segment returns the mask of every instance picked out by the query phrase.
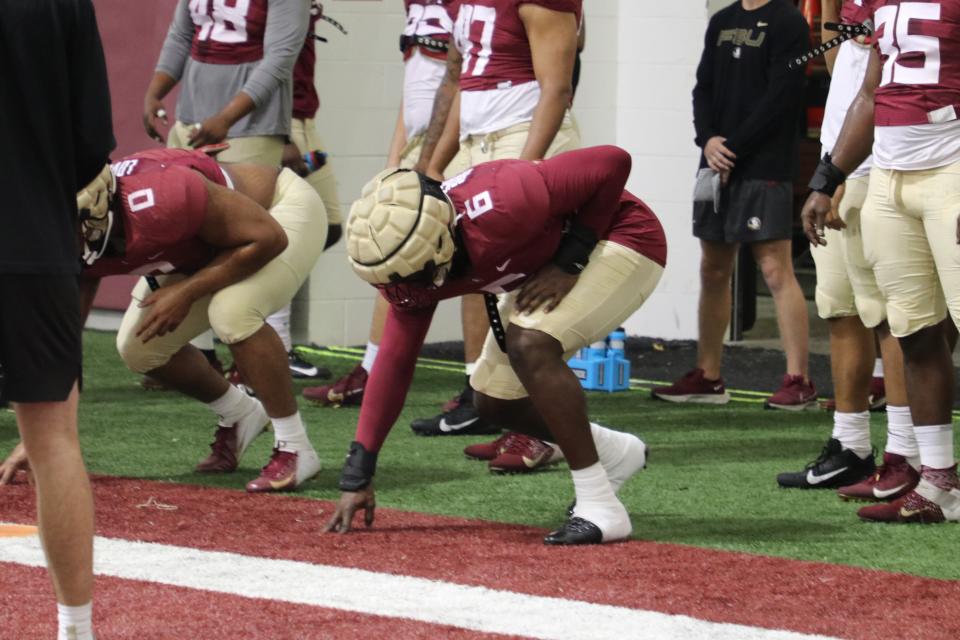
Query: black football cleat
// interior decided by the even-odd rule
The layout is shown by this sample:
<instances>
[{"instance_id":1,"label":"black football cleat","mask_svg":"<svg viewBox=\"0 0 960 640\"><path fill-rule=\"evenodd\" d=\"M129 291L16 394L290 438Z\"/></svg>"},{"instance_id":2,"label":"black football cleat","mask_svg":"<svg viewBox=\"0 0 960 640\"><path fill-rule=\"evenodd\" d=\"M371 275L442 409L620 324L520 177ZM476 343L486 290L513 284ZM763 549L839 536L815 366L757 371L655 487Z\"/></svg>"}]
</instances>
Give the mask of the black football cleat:
<instances>
[{"instance_id":1,"label":"black football cleat","mask_svg":"<svg viewBox=\"0 0 960 640\"><path fill-rule=\"evenodd\" d=\"M489 422L482 418L473 404L472 392L466 389L458 398L453 407L438 415L428 418L417 418L409 425L416 435L425 436L477 435L498 434L502 431L500 427Z\"/></svg>"},{"instance_id":2,"label":"black football cleat","mask_svg":"<svg viewBox=\"0 0 960 640\"><path fill-rule=\"evenodd\" d=\"M814 489L834 489L858 483L874 474L876 470L873 455L863 459L851 450L844 449L838 440L831 438L827 443L817 459L807 464L803 471L782 473L777 476L777 481L780 487L787 488Z\"/></svg>"},{"instance_id":3,"label":"black football cleat","mask_svg":"<svg viewBox=\"0 0 960 640\"><path fill-rule=\"evenodd\" d=\"M324 367L320 367L306 360L295 350L291 350L288 354L288 360L291 376L295 379L327 379L331 377L331 371Z\"/></svg>"},{"instance_id":4,"label":"black football cleat","mask_svg":"<svg viewBox=\"0 0 960 640\"><path fill-rule=\"evenodd\" d=\"M593 523L579 517L572 516L559 528L549 533L544 539L544 544L555 546L590 545L603 543L603 535L599 527Z\"/></svg>"}]
</instances>

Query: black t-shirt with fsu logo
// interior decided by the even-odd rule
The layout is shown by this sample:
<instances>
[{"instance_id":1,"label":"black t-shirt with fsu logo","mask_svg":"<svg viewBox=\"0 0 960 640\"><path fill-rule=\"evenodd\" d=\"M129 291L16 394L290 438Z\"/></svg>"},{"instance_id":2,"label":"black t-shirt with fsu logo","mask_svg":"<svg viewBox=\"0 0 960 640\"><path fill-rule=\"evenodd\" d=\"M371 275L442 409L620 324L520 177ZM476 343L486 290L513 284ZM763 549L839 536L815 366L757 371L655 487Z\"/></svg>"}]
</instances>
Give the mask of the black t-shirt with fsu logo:
<instances>
[{"instance_id":1,"label":"black t-shirt with fsu logo","mask_svg":"<svg viewBox=\"0 0 960 640\"><path fill-rule=\"evenodd\" d=\"M790 71L787 64L810 48L809 29L802 15L789 0L772 0L759 8L747 11L738 1L714 15L708 27L693 96L696 143L702 148L712 136L727 137L726 146L738 156L733 177L784 181L791 180L795 175L799 140L798 125L805 77L803 66ZM707 165L701 157L701 166Z\"/></svg>"}]
</instances>

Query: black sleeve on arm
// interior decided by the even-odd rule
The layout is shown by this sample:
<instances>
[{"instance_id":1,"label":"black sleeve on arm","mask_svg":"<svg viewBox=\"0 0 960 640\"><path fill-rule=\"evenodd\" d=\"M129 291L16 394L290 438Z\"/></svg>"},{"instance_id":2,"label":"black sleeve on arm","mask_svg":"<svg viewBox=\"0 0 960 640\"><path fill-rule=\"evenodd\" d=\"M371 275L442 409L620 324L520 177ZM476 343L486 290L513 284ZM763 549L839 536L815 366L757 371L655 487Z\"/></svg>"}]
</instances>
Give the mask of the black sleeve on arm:
<instances>
[{"instance_id":1,"label":"black sleeve on arm","mask_svg":"<svg viewBox=\"0 0 960 640\"><path fill-rule=\"evenodd\" d=\"M716 45L715 20L711 20L706 31L703 52L696 73L696 84L693 90L693 105L694 123L696 134L695 143L702 148L710 138L716 135L713 129L713 86L714 60Z\"/></svg>"},{"instance_id":2,"label":"black sleeve on arm","mask_svg":"<svg viewBox=\"0 0 960 640\"><path fill-rule=\"evenodd\" d=\"M69 67L70 95L73 120L73 144L77 186L79 190L91 181L103 168L116 144L113 133L111 104L105 60L93 6L91 0L80 0L77 4L77 19L68 50L70 54Z\"/></svg>"},{"instance_id":3,"label":"black sleeve on arm","mask_svg":"<svg viewBox=\"0 0 960 640\"><path fill-rule=\"evenodd\" d=\"M775 23L778 30L769 32L771 52L768 74L769 81L766 90L757 103L754 110L727 139L725 146L741 157L748 155L760 145L771 127L775 127L782 116L795 108L801 99L805 80L805 69L801 67L793 70L788 68L788 63L809 48L809 28L799 12L794 12Z\"/></svg>"}]
</instances>

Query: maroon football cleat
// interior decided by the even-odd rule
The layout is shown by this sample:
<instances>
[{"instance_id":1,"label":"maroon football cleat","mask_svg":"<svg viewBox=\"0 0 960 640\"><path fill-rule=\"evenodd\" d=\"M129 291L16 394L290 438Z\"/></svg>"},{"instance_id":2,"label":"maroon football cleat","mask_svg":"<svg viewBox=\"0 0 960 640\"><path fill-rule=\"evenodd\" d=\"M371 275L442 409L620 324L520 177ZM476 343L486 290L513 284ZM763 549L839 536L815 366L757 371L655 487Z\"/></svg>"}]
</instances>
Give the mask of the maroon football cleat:
<instances>
[{"instance_id":1,"label":"maroon football cleat","mask_svg":"<svg viewBox=\"0 0 960 640\"><path fill-rule=\"evenodd\" d=\"M469 458L489 461L497 457L503 449L507 448L512 442L517 433L508 431L493 441L470 445L464 448L464 455Z\"/></svg>"},{"instance_id":2,"label":"maroon football cleat","mask_svg":"<svg viewBox=\"0 0 960 640\"><path fill-rule=\"evenodd\" d=\"M804 376L785 374L780 388L766 400L765 405L768 408L795 411L801 411L817 405L817 394L812 381L805 380Z\"/></svg>"},{"instance_id":3,"label":"maroon football cleat","mask_svg":"<svg viewBox=\"0 0 960 640\"><path fill-rule=\"evenodd\" d=\"M210 454L196 466L195 470L199 473L223 473L235 471L239 462L250 443L266 429L270 421L260 401L254 401L255 405L245 416L230 426L218 424Z\"/></svg>"},{"instance_id":4,"label":"maroon football cleat","mask_svg":"<svg viewBox=\"0 0 960 640\"><path fill-rule=\"evenodd\" d=\"M870 382L868 399L869 401L869 407L871 411L879 411L885 408L886 404L885 381L884 377L873 377Z\"/></svg>"},{"instance_id":5,"label":"maroon football cleat","mask_svg":"<svg viewBox=\"0 0 960 640\"><path fill-rule=\"evenodd\" d=\"M652 397L659 399L676 403L727 404L730 399L730 394L726 391L722 377L716 380L709 380L704 377L704 370L697 368L687 373L676 382L669 386L652 389Z\"/></svg>"},{"instance_id":6,"label":"maroon football cleat","mask_svg":"<svg viewBox=\"0 0 960 640\"><path fill-rule=\"evenodd\" d=\"M317 475L321 469L320 459L313 449L308 449L290 452L274 448L269 462L262 469L259 477L249 482L246 486L246 490L251 493L289 491L297 488L304 482Z\"/></svg>"},{"instance_id":7,"label":"maroon football cleat","mask_svg":"<svg viewBox=\"0 0 960 640\"><path fill-rule=\"evenodd\" d=\"M496 473L526 473L558 463L565 459L562 453L556 445L519 433L514 433L507 446L501 450L497 456L488 463L490 471Z\"/></svg>"},{"instance_id":8,"label":"maroon football cleat","mask_svg":"<svg viewBox=\"0 0 960 640\"><path fill-rule=\"evenodd\" d=\"M942 489L922 477L915 489L893 502L862 507L858 512L858 517L869 521L895 523L919 523L928 524L960 520L960 488Z\"/></svg>"},{"instance_id":9,"label":"maroon football cleat","mask_svg":"<svg viewBox=\"0 0 960 640\"><path fill-rule=\"evenodd\" d=\"M883 462L870 477L858 483L838 489L838 496L845 500L874 501L886 501L895 500L905 495L914 489L919 481L919 473L908 463L906 458L900 455L886 452L883 457Z\"/></svg>"},{"instance_id":10,"label":"maroon football cleat","mask_svg":"<svg viewBox=\"0 0 960 640\"><path fill-rule=\"evenodd\" d=\"M308 387L303 390L303 396L307 399L325 406L359 406L362 402L366 384L368 380L368 373L359 363L349 373L332 384L315 387Z\"/></svg>"}]
</instances>

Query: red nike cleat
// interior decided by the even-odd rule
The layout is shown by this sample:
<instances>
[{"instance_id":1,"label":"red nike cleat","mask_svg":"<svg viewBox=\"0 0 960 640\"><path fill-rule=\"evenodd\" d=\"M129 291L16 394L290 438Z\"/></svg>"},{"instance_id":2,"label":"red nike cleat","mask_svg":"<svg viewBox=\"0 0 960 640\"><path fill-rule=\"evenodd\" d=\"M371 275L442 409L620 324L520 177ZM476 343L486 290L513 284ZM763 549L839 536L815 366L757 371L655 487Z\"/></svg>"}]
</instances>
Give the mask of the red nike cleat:
<instances>
[{"instance_id":1,"label":"red nike cleat","mask_svg":"<svg viewBox=\"0 0 960 640\"><path fill-rule=\"evenodd\" d=\"M916 488L902 497L890 503L872 505L861 508L857 513L860 518L868 521L894 523L916 523L929 524L960 520L960 489L954 488L948 491L940 488L922 478Z\"/></svg>"},{"instance_id":2,"label":"red nike cleat","mask_svg":"<svg viewBox=\"0 0 960 640\"><path fill-rule=\"evenodd\" d=\"M307 399L325 406L337 407L342 406L359 406L362 402L363 396L368 378L368 373L359 363L353 370L332 384L314 387L308 387L303 390L303 396Z\"/></svg>"},{"instance_id":3,"label":"red nike cleat","mask_svg":"<svg viewBox=\"0 0 960 640\"><path fill-rule=\"evenodd\" d=\"M289 491L294 490L302 484L319 473L321 466L319 458L313 449L300 450L296 452L289 452L274 448L269 462L263 468L259 477L249 482L246 486L246 490L251 493Z\"/></svg>"},{"instance_id":4,"label":"red nike cleat","mask_svg":"<svg viewBox=\"0 0 960 640\"><path fill-rule=\"evenodd\" d=\"M676 403L725 404L729 402L731 395L726 391L722 377L715 380L709 380L704 377L704 370L697 368L687 373L673 384L665 387L659 387L652 390L652 396L658 399Z\"/></svg>"},{"instance_id":5,"label":"red nike cleat","mask_svg":"<svg viewBox=\"0 0 960 640\"><path fill-rule=\"evenodd\" d=\"M469 458L488 461L494 459L506 448L511 444L517 433L508 431L493 441L470 445L464 448L464 455Z\"/></svg>"},{"instance_id":6,"label":"red nike cleat","mask_svg":"<svg viewBox=\"0 0 960 640\"><path fill-rule=\"evenodd\" d=\"M765 401L766 408L794 411L801 411L817 405L817 394L812 381L806 379L801 375L795 375L785 374L780 388Z\"/></svg>"},{"instance_id":7,"label":"red nike cleat","mask_svg":"<svg viewBox=\"0 0 960 640\"><path fill-rule=\"evenodd\" d=\"M563 454L556 445L519 433L514 433L513 438L509 440L507 447L503 448L497 456L488 463L490 471L496 473L525 473L556 464L564 460Z\"/></svg>"},{"instance_id":8,"label":"red nike cleat","mask_svg":"<svg viewBox=\"0 0 960 640\"><path fill-rule=\"evenodd\" d=\"M919 474L907 461L903 456L886 452L883 457L883 462L870 477L856 484L838 488L838 497L845 500L873 501L884 501L895 500L907 494L916 487L920 479Z\"/></svg>"},{"instance_id":9,"label":"red nike cleat","mask_svg":"<svg viewBox=\"0 0 960 640\"><path fill-rule=\"evenodd\" d=\"M195 467L197 473L223 473L235 471L241 458L252 441L266 429L270 421L262 405L259 401L254 400L255 404L254 408L243 417L230 426L218 424L210 454Z\"/></svg>"}]
</instances>

